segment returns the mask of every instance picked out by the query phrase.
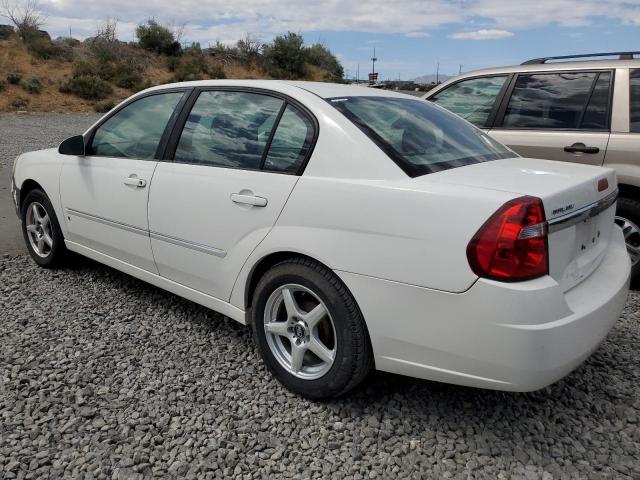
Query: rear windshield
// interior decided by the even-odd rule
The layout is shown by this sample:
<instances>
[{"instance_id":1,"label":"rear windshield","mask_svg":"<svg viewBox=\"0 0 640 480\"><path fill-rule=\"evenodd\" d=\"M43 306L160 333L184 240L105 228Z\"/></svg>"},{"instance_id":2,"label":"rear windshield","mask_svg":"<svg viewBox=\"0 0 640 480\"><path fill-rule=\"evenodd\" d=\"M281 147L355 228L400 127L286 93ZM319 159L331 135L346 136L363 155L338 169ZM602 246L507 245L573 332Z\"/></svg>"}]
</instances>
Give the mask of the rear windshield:
<instances>
[{"instance_id":1,"label":"rear windshield","mask_svg":"<svg viewBox=\"0 0 640 480\"><path fill-rule=\"evenodd\" d=\"M386 97L355 96L329 99L330 103L354 123L366 134L411 177L491 160L516 157L516 154L491 138L483 132L451 113L424 100Z\"/></svg>"}]
</instances>

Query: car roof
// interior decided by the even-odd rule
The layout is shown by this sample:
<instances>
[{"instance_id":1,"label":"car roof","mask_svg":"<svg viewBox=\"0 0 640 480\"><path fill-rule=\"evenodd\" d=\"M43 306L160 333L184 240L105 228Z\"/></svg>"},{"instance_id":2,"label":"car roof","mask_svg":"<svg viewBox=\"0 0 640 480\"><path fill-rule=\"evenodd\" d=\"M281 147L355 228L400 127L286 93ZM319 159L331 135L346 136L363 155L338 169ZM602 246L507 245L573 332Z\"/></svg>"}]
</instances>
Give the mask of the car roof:
<instances>
[{"instance_id":1,"label":"car roof","mask_svg":"<svg viewBox=\"0 0 640 480\"><path fill-rule=\"evenodd\" d=\"M205 80L175 83L160 85L149 89L146 91L160 90L172 88L189 87L215 87L217 86L230 87L260 88L278 91L289 90L293 88L304 90L324 99L337 97L360 96L393 97L417 99L416 97L391 91L372 88L364 86L345 84L303 81L275 80L236 80L227 79L223 80Z\"/></svg>"},{"instance_id":2,"label":"car roof","mask_svg":"<svg viewBox=\"0 0 640 480\"><path fill-rule=\"evenodd\" d=\"M538 63L488 68L467 72L454 78L463 78L473 76L478 76L490 74L507 73L532 72L549 71L582 70L614 69L617 68L640 68L640 59L624 60L609 59L607 60L573 61Z\"/></svg>"}]
</instances>

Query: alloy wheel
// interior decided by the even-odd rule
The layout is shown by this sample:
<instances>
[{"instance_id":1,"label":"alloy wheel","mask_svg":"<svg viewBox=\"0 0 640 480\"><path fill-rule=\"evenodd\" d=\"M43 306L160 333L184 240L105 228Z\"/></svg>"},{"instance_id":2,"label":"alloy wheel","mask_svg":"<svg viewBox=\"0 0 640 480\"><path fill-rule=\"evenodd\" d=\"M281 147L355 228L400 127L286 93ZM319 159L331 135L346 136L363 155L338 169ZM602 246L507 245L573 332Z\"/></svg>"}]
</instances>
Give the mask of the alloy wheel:
<instances>
[{"instance_id":1,"label":"alloy wheel","mask_svg":"<svg viewBox=\"0 0 640 480\"><path fill-rule=\"evenodd\" d=\"M26 230L30 245L35 253L41 258L45 258L51 253L53 245L53 240L52 227L49 215L43 205L38 202L33 202L28 206L25 218Z\"/></svg>"},{"instance_id":2,"label":"alloy wheel","mask_svg":"<svg viewBox=\"0 0 640 480\"><path fill-rule=\"evenodd\" d=\"M337 349L337 340L334 323L326 306L316 293L305 287L295 284L286 284L276 289L267 300L264 315L264 328L268 345L279 364L292 375L307 380L319 379L330 370L334 362Z\"/></svg>"},{"instance_id":3,"label":"alloy wheel","mask_svg":"<svg viewBox=\"0 0 640 480\"><path fill-rule=\"evenodd\" d=\"M615 216L615 223L622 229L628 252L630 256L632 265L636 265L640 260L640 228L633 222L621 216Z\"/></svg>"}]
</instances>

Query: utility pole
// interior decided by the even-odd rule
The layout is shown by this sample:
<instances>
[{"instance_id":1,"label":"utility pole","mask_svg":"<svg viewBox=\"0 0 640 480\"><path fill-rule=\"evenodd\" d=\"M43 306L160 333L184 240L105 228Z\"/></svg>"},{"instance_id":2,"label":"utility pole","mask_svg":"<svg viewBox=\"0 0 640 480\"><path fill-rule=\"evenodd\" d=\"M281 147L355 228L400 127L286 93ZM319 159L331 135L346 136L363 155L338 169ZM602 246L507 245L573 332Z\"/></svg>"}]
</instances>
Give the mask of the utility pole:
<instances>
[{"instance_id":1,"label":"utility pole","mask_svg":"<svg viewBox=\"0 0 640 480\"><path fill-rule=\"evenodd\" d=\"M376 56L376 51L374 46L374 51L372 59L371 57L372 63L372 73L375 74L375 62L378 60Z\"/></svg>"},{"instance_id":2,"label":"utility pole","mask_svg":"<svg viewBox=\"0 0 640 480\"><path fill-rule=\"evenodd\" d=\"M358 61L357 68L356 79L356 83L359 83L359 63Z\"/></svg>"}]
</instances>

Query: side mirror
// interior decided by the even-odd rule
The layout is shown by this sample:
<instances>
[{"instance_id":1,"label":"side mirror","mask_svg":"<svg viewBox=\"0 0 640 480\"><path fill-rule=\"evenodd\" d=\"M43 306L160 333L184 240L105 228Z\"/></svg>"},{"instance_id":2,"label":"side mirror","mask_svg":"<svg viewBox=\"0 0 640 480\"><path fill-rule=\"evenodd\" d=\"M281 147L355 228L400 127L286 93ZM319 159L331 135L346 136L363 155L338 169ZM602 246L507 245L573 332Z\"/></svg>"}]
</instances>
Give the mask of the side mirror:
<instances>
[{"instance_id":1,"label":"side mirror","mask_svg":"<svg viewBox=\"0 0 640 480\"><path fill-rule=\"evenodd\" d=\"M85 149L84 138L82 135L78 135L69 138L63 141L60 145L58 149L59 153L64 155L83 156L85 155Z\"/></svg>"}]
</instances>

